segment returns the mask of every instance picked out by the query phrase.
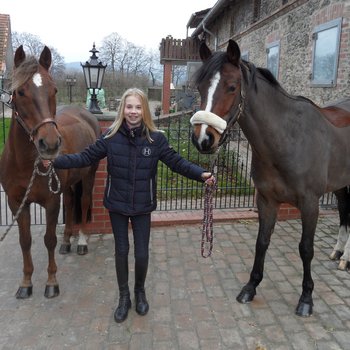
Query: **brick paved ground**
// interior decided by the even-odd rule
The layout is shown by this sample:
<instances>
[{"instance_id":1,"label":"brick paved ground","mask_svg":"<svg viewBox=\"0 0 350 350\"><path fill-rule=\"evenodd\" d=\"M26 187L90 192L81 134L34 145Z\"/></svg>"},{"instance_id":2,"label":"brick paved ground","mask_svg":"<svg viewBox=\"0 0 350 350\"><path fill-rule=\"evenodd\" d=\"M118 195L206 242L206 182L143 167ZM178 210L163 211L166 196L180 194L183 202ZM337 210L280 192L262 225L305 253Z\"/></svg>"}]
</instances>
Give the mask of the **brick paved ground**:
<instances>
[{"instance_id":1,"label":"brick paved ground","mask_svg":"<svg viewBox=\"0 0 350 350\"><path fill-rule=\"evenodd\" d=\"M241 305L234 299L247 279L252 265L257 227L257 221L253 219L215 224L215 242L213 256L207 259L200 257L200 224L182 226L176 223L170 226L153 228L150 252L150 264L147 286L150 309L148 316L138 316L133 307L124 323L116 324L113 319L113 313L116 303L116 283L113 252L113 240L111 235L95 235L90 239L89 254L85 256L70 255L66 256L57 255L58 271L61 293L58 298L47 300L43 295L46 278L47 255L43 243L43 227L36 227L33 240L33 259L35 267L33 278L34 289L33 296L28 300L16 300L14 296L21 278L22 261L15 228L0 245L1 286L0 291L0 349L78 349L127 349L131 350L148 349L164 350L179 349L187 350L194 349L303 350L350 349L350 273L336 270L336 263L327 259L336 238L338 219L336 214L320 217L315 242L315 256L313 262L313 275L315 284L314 301L314 315L309 318L299 318L293 313L301 291L301 263L298 252L301 225L299 220L278 222L267 254L264 279L257 291L257 296L251 304ZM133 259L130 259L131 283L133 287ZM1 227L0 234L6 229Z\"/></svg>"}]
</instances>

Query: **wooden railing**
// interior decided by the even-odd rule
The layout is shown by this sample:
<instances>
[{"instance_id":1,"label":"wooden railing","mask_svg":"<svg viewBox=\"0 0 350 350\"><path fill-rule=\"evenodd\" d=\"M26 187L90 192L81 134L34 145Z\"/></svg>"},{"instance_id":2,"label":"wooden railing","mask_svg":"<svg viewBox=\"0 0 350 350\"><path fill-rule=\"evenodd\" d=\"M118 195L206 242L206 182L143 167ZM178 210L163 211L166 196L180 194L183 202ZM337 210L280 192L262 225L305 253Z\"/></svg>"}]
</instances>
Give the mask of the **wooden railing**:
<instances>
[{"instance_id":1,"label":"wooden railing","mask_svg":"<svg viewBox=\"0 0 350 350\"><path fill-rule=\"evenodd\" d=\"M174 64L179 64L177 65L185 64L189 61L200 61L199 52L199 47L200 43L199 39L188 38L186 39L175 39L170 36L162 39L160 49L160 62L163 64L170 61Z\"/></svg>"}]
</instances>

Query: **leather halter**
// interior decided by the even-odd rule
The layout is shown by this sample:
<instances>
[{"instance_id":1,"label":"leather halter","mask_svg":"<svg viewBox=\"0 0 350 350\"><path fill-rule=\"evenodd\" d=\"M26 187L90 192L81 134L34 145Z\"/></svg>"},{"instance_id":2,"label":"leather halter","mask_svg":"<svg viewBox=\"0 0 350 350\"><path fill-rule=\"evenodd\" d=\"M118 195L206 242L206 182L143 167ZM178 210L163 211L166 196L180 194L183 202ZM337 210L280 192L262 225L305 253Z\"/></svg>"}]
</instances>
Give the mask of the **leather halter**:
<instances>
[{"instance_id":1,"label":"leather halter","mask_svg":"<svg viewBox=\"0 0 350 350\"><path fill-rule=\"evenodd\" d=\"M15 119L24 130L29 137L31 142L33 142L35 136L40 128L44 125L48 123L50 123L54 124L57 129L57 124L55 120L52 118L46 118L33 127L32 129L28 128L23 119L19 114L16 109L15 103L14 103L13 99L13 95L9 92L3 89L0 89L0 101L13 110L15 114Z\"/></svg>"},{"instance_id":2,"label":"leather halter","mask_svg":"<svg viewBox=\"0 0 350 350\"><path fill-rule=\"evenodd\" d=\"M242 70L240 66L241 80L240 97L240 101L237 107L238 108L234 110L232 109L230 110L229 115L228 122L226 128L222 134L218 143L218 146L220 146L225 142L227 138L231 128L240 118L243 113L245 106L245 101L246 95L243 82L244 80L242 74Z\"/></svg>"},{"instance_id":3,"label":"leather halter","mask_svg":"<svg viewBox=\"0 0 350 350\"><path fill-rule=\"evenodd\" d=\"M51 118L46 118L40 122L31 129L29 129L26 125L24 121L20 116L17 111L14 111L16 120L24 130L27 134L32 142L34 141L34 138L40 128L41 127L46 124L49 123L50 123L54 124L57 129L57 123Z\"/></svg>"}]
</instances>

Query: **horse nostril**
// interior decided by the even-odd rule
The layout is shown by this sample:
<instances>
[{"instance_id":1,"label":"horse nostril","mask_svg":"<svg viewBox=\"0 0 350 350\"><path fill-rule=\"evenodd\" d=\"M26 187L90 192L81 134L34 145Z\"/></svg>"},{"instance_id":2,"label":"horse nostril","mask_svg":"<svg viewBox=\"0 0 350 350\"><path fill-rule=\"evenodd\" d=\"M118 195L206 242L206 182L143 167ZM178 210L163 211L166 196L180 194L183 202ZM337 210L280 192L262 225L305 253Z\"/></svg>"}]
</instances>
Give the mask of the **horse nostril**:
<instances>
[{"instance_id":1,"label":"horse nostril","mask_svg":"<svg viewBox=\"0 0 350 350\"><path fill-rule=\"evenodd\" d=\"M47 145L44 139L42 137L41 139L39 139L38 143L40 151L41 150L45 150L47 149Z\"/></svg>"},{"instance_id":2,"label":"horse nostril","mask_svg":"<svg viewBox=\"0 0 350 350\"><path fill-rule=\"evenodd\" d=\"M62 138L60 135L58 138L57 147L59 148L61 146L62 142Z\"/></svg>"}]
</instances>

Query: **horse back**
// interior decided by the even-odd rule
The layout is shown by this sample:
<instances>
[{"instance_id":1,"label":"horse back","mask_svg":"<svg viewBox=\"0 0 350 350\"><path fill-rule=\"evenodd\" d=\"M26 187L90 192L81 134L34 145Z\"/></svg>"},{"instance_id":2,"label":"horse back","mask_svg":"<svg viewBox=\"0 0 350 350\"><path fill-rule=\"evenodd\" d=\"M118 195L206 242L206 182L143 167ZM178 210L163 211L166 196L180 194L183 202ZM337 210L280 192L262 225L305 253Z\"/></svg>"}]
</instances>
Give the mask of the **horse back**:
<instances>
[{"instance_id":1,"label":"horse back","mask_svg":"<svg viewBox=\"0 0 350 350\"><path fill-rule=\"evenodd\" d=\"M94 115L87 110L76 106L65 106L57 109L56 120L60 134L62 135L62 146L61 153L74 153L82 151L86 147L95 142L97 138L101 135L101 129L97 119Z\"/></svg>"},{"instance_id":2,"label":"horse back","mask_svg":"<svg viewBox=\"0 0 350 350\"><path fill-rule=\"evenodd\" d=\"M330 122L335 126L340 128L349 126L350 124L350 99L344 99L336 102L330 103L322 108L319 108L321 112L326 118L329 122Z\"/></svg>"}]
</instances>

